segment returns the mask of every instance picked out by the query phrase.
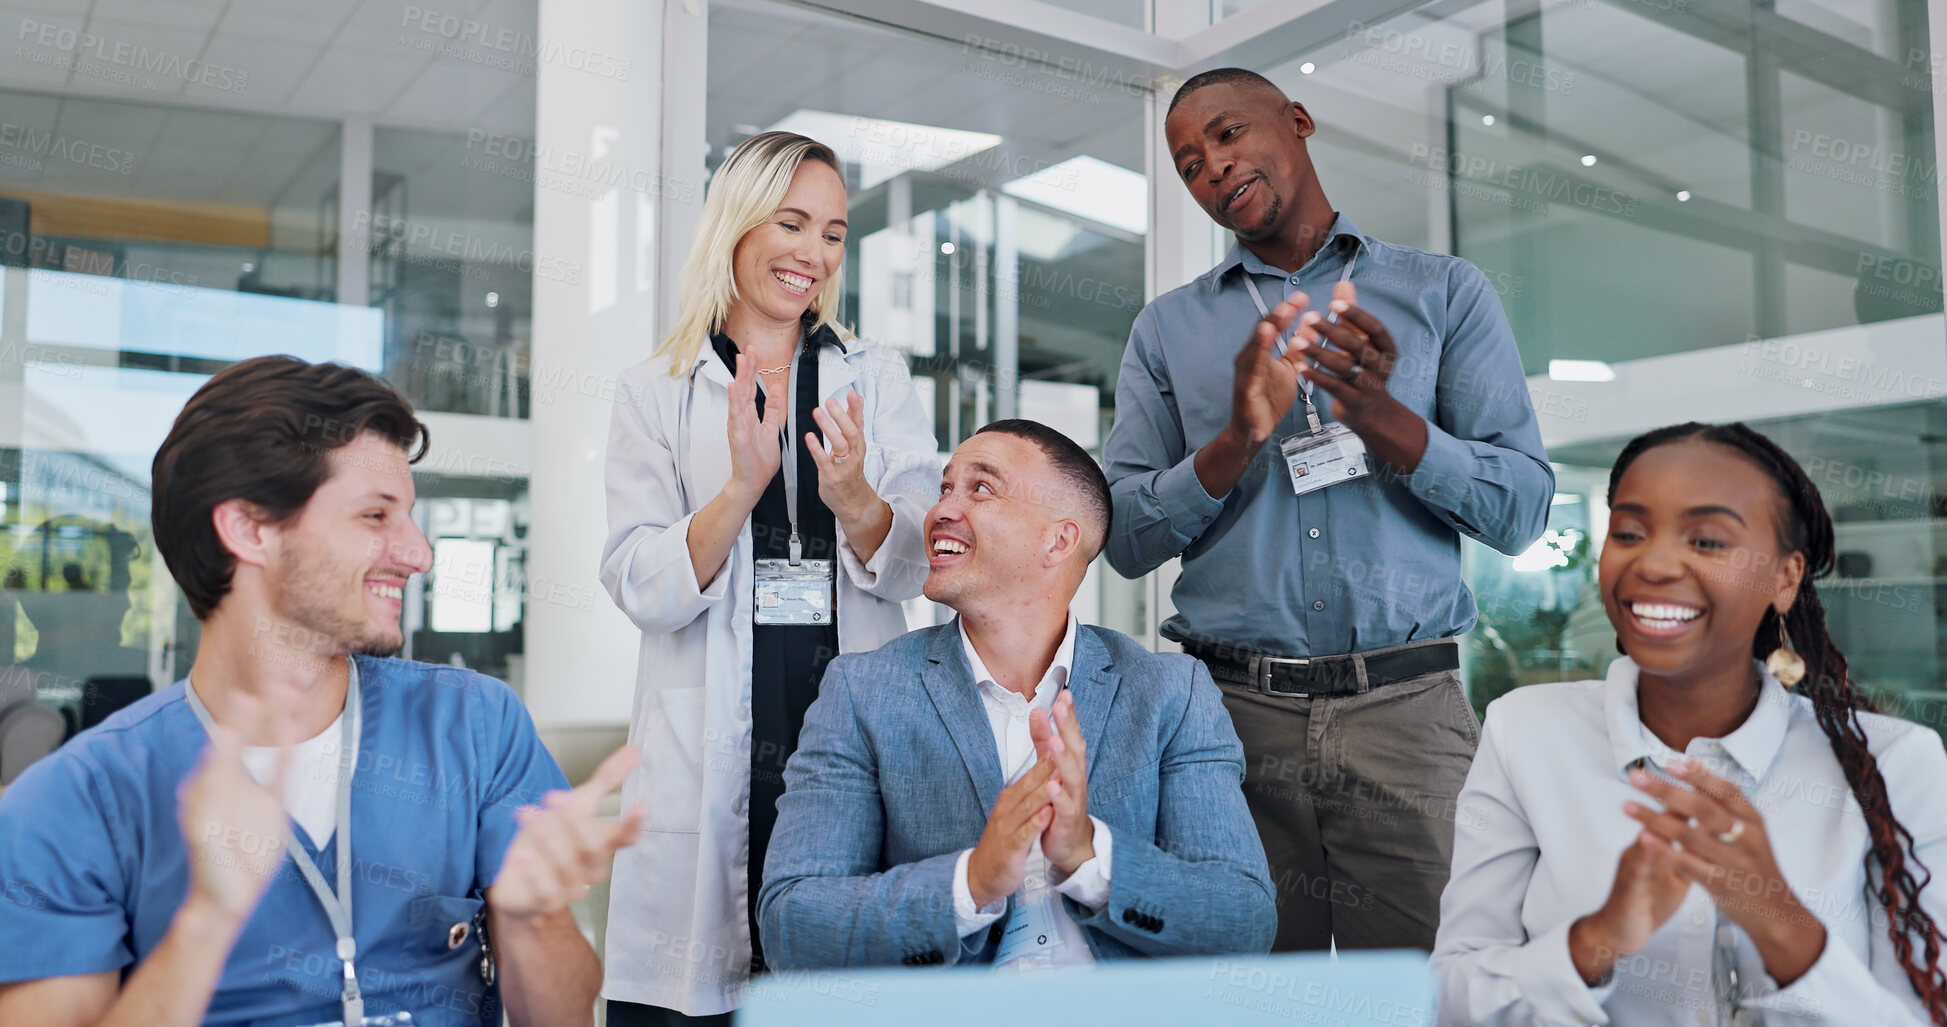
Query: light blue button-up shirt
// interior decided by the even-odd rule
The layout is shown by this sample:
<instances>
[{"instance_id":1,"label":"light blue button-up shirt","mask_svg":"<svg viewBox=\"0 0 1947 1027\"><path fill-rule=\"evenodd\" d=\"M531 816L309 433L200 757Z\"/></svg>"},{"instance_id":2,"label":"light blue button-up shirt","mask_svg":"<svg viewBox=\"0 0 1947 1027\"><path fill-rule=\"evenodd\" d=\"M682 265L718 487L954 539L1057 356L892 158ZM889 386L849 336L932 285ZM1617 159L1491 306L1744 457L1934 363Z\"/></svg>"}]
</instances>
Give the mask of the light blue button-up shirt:
<instances>
[{"instance_id":1,"label":"light blue button-up shirt","mask_svg":"<svg viewBox=\"0 0 1947 1027\"><path fill-rule=\"evenodd\" d=\"M1183 568L1172 594L1178 612L1161 625L1163 635L1289 656L1320 656L1462 634L1474 625L1477 608L1459 572L1462 532L1506 554L1518 553L1542 534L1555 488L1517 350L1498 298L1481 272L1465 260L1365 238L1342 213L1316 255L1294 274L1270 267L1237 243L1211 272L1152 301L1136 318L1119 373L1115 422L1104 448L1116 519L1107 547L1108 562L1125 576L1138 577L1180 554ZM1387 391L1428 422L1428 447L1413 474L1400 477L1374 459L1372 476L1295 496L1276 440L1307 429L1301 399L1228 495L1212 499L1194 474L1193 458L1230 420L1235 357L1261 315L1245 289L1256 288L1269 307L1291 290L1303 290L1322 308L1349 259L1360 305L1386 325L1400 352ZM1331 397L1322 388L1312 392L1322 420L1333 420Z\"/></svg>"}]
</instances>

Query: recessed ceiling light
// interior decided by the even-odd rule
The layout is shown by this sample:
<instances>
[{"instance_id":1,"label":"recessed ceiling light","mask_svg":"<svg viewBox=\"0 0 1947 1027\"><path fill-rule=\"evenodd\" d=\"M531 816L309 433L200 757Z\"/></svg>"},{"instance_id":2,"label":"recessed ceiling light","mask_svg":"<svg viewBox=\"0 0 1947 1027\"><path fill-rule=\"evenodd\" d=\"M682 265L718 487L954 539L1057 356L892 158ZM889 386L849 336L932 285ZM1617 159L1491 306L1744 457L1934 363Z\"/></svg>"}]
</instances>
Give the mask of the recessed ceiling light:
<instances>
[{"instance_id":1,"label":"recessed ceiling light","mask_svg":"<svg viewBox=\"0 0 1947 1027\"><path fill-rule=\"evenodd\" d=\"M956 248L954 244L950 241L941 243L939 248L941 253L945 255L950 255L954 253Z\"/></svg>"},{"instance_id":2,"label":"recessed ceiling light","mask_svg":"<svg viewBox=\"0 0 1947 1027\"><path fill-rule=\"evenodd\" d=\"M1680 190L1676 192L1675 197L1679 202L1688 202L1691 198L1691 193L1687 190Z\"/></svg>"},{"instance_id":3,"label":"recessed ceiling light","mask_svg":"<svg viewBox=\"0 0 1947 1027\"><path fill-rule=\"evenodd\" d=\"M1317 69L1313 62L1308 61L1301 64L1299 69L1301 74L1310 75Z\"/></svg>"},{"instance_id":4,"label":"recessed ceiling light","mask_svg":"<svg viewBox=\"0 0 1947 1027\"><path fill-rule=\"evenodd\" d=\"M1593 166L1597 163L1597 157L1592 154L1586 154L1581 157L1581 164L1586 167Z\"/></svg>"},{"instance_id":5,"label":"recessed ceiling light","mask_svg":"<svg viewBox=\"0 0 1947 1027\"><path fill-rule=\"evenodd\" d=\"M497 308L500 300L499 294L495 291L490 291L485 294L485 302L487 307L492 308Z\"/></svg>"},{"instance_id":6,"label":"recessed ceiling light","mask_svg":"<svg viewBox=\"0 0 1947 1027\"><path fill-rule=\"evenodd\" d=\"M1481 121L1484 126L1493 126L1496 122L1496 118L1490 114L1488 115L1483 115Z\"/></svg>"}]
</instances>

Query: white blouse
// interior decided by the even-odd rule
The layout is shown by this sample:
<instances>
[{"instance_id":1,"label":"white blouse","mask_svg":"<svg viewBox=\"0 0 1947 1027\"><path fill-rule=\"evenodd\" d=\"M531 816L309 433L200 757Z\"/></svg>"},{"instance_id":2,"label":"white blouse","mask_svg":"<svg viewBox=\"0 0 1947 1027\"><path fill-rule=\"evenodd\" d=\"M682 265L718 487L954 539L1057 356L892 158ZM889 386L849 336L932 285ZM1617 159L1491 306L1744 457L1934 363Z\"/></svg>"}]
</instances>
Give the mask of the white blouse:
<instances>
[{"instance_id":1,"label":"white blouse","mask_svg":"<svg viewBox=\"0 0 1947 1027\"><path fill-rule=\"evenodd\" d=\"M1457 803L1453 864L1432 959L1439 981L1442 1025L1620 1024L1629 1027L1804 1024L1920 1027L1930 1023L1892 948L1884 909L1866 887L1867 825L1809 701L1764 673L1760 701L1747 721L1723 739L1697 739L1678 755L1643 726L1637 707L1637 666L1625 656L1611 664L1606 679L1521 687L1489 705L1478 752ZM1731 926L1744 1013L1733 1021L1726 998L1728 974L1714 970L1720 920L1707 890L1694 884L1676 912L1599 987L1586 986L1570 960L1567 938L1572 921L1602 906L1611 888L1620 854L1642 830L1620 807L1628 798L1655 804L1625 780L1625 766L1641 755L1665 763L1682 755L1698 757L1713 772L1739 785L1761 813L1783 875L1805 907L1827 927L1827 943L1815 966L1785 989L1770 980L1748 936ZM1888 716L1860 714L1896 815L1912 834L1919 858L1935 876L1920 900L1937 923L1947 926L1947 751L1933 729Z\"/></svg>"}]
</instances>

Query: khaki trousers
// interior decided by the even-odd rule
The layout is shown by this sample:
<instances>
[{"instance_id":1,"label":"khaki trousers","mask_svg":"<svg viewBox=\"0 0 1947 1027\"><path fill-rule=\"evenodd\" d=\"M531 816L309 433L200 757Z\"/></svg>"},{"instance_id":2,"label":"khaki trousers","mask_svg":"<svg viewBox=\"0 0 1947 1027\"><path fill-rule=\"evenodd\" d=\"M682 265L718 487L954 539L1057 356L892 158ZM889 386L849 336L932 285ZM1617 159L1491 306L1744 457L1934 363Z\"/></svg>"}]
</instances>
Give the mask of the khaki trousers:
<instances>
[{"instance_id":1,"label":"khaki trousers","mask_svg":"<svg viewBox=\"0 0 1947 1027\"><path fill-rule=\"evenodd\" d=\"M1438 671L1350 695L1315 698L1278 697L1220 680L1219 685L1246 754L1245 795L1264 844L1279 906L1274 952L1324 950L1335 940L1338 949L1433 948L1440 896L1450 873L1457 799L1477 745L1480 729L1455 671Z\"/></svg>"}]
</instances>

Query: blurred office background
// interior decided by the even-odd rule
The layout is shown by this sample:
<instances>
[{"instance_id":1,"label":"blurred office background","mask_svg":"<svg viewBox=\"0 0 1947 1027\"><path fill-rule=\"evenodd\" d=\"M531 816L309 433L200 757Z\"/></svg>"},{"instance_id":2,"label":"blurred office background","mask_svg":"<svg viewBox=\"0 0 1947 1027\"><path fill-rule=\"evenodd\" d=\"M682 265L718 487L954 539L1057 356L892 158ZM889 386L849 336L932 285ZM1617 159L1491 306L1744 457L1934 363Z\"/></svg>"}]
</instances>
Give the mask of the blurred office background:
<instances>
[{"instance_id":1,"label":"blurred office background","mask_svg":"<svg viewBox=\"0 0 1947 1027\"><path fill-rule=\"evenodd\" d=\"M149 539L148 462L186 395L231 360L274 351L371 367L406 391L433 427L415 514L435 545L435 568L407 593L408 655L478 668L514 684L570 771L620 739L634 687L635 632L598 586L603 454L615 370L646 357L673 314L671 290L710 172L739 140L772 127L807 132L839 151L852 194L845 319L907 353L944 448L997 416L1037 417L1100 452L1126 333L1143 302L1206 271L1227 244L1178 184L1161 142L1160 110L1184 76L1227 63L1259 69L1308 106L1321 127L1311 147L1329 197L1370 235L1469 258L1489 275L1513 324L1559 482L1547 537L1514 559L1469 544L1466 568L1483 610L1465 659L1476 704L1524 683L1598 675L1615 650L1592 584L1608 465L1627 437L1672 421L1745 419L1772 434L1809 467L1838 523L1841 577L1825 586L1834 632L1859 678L1898 711L1939 727L1947 720L1947 351L1941 303L1941 38L1922 0L1000 0L977 6L914 0L429 0L4 0L0 13L0 704L0 736L53 743L187 671L198 632ZM1134 583L1099 567L1078 613L1151 641L1168 608L1170 568ZM908 610L915 626L938 616L923 600Z\"/></svg>"}]
</instances>

